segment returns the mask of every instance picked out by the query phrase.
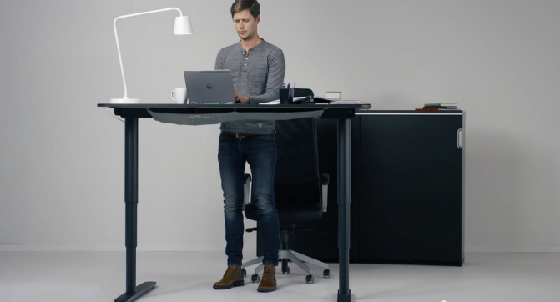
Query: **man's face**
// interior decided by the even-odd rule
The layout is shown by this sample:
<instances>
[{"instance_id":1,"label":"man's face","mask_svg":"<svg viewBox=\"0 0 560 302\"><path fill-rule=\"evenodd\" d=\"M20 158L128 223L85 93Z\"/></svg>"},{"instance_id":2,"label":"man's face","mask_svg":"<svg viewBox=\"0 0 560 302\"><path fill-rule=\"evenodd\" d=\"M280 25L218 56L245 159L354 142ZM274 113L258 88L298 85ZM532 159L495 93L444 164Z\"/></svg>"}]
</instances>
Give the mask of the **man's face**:
<instances>
[{"instance_id":1,"label":"man's face","mask_svg":"<svg viewBox=\"0 0 560 302\"><path fill-rule=\"evenodd\" d=\"M260 15L255 19L250 13L249 8L238 13L235 13L233 17L233 21L237 32L240 38L246 40L252 38L257 32L257 26L260 21Z\"/></svg>"}]
</instances>

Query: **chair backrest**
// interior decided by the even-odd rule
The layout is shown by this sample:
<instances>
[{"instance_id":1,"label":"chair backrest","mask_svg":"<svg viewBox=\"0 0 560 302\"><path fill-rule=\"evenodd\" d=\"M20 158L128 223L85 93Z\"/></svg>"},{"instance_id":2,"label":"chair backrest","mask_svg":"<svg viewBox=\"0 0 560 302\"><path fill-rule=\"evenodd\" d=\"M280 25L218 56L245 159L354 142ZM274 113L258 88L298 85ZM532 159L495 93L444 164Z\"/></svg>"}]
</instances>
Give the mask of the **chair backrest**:
<instances>
[{"instance_id":1,"label":"chair backrest","mask_svg":"<svg viewBox=\"0 0 560 302\"><path fill-rule=\"evenodd\" d=\"M316 132L315 119L311 118L302 118L304 119L276 120L276 134L277 160L275 178L275 202L280 206L293 203L321 203L321 185L318 161L317 137Z\"/></svg>"}]
</instances>

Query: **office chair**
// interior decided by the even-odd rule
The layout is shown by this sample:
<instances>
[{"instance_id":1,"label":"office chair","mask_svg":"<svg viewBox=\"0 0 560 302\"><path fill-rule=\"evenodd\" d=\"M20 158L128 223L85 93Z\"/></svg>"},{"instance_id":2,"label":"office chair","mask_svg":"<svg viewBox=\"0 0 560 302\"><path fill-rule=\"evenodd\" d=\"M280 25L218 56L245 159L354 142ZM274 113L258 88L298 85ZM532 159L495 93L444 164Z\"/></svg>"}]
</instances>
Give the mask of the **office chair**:
<instances>
[{"instance_id":1,"label":"office chair","mask_svg":"<svg viewBox=\"0 0 560 302\"><path fill-rule=\"evenodd\" d=\"M306 263L315 265L324 268L323 277L330 278L330 271L328 265L319 261L288 249L289 234L297 230L314 230L323 213L327 211L327 198L329 179L329 175L319 173L317 139L315 124L315 119L311 118L296 119L276 121L276 135L277 157L275 176L275 201L280 223L280 244L279 259L281 263L281 270L283 274L290 274L289 261L297 265L307 273L305 282L309 284L314 283L314 278L309 267ZM254 202L251 189L251 178L250 174L245 174L245 200L244 209L246 218L259 222L259 211ZM242 264L242 270L245 277L246 273L245 268L254 264L259 264L251 278L252 283L261 282L259 273L264 269L262 256ZM259 227L245 230L248 232L259 231Z\"/></svg>"}]
</instances>

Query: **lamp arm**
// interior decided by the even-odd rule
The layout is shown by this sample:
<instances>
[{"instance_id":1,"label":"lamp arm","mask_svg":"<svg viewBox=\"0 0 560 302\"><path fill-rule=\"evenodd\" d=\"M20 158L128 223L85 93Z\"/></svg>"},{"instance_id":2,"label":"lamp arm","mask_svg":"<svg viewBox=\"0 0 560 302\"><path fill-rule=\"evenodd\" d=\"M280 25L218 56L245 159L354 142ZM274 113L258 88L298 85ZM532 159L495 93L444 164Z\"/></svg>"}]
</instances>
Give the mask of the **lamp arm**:
<instances>
[{"instance_id":1,"label":"lamp arm","mask_svg":"<svg viewBox=\"0 0 560 302\"><path fill-rule=\"evenodd\" d=\"M117 20L141 15L148 14L163 12L165 11L176 10L179 12L179 16L182 17L183 15L180 9L178 8L163 8L165 9L161 9L140 13L136 13L120 16L114 19L114 31L117 48L119 56L119 61L123 80L124 90L124 98L127 99L127 90L124 72L119 42L117 30L116 25Z\"/></svg>"}]
</instances>

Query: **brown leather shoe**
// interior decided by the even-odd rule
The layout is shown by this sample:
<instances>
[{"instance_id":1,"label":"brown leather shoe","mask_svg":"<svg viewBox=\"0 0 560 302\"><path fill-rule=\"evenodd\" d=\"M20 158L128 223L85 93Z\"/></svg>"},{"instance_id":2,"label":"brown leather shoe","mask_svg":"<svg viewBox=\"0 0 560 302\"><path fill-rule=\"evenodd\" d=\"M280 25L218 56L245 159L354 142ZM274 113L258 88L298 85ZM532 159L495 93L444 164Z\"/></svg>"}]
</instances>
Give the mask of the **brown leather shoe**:
<instances>
[{"instance_id":1,"label":"brown leather shoe","mask_svg":"<svg viewBox=\"0 0 560 302\"><path fill-rule=\"evenodd\" d=\"M272 292L276 290L275 268L275 266L265 263L263 276L262 277L261 281L257 290L259 292Z\"/></svg>"},{"instance_id":2,"label":"brown leather shoe","mask_svg":"<svg viewBox=\"0 0 560 302\"><path fill-rule=\"evenodd\" d=\"M219 281L214 284L213 289L229 289L233 287L244 286L245 284L244 278L242 273L241 266L237 265L228 265L228 267L224 274L223 278Z\"/></svg>"}]
</instances>

